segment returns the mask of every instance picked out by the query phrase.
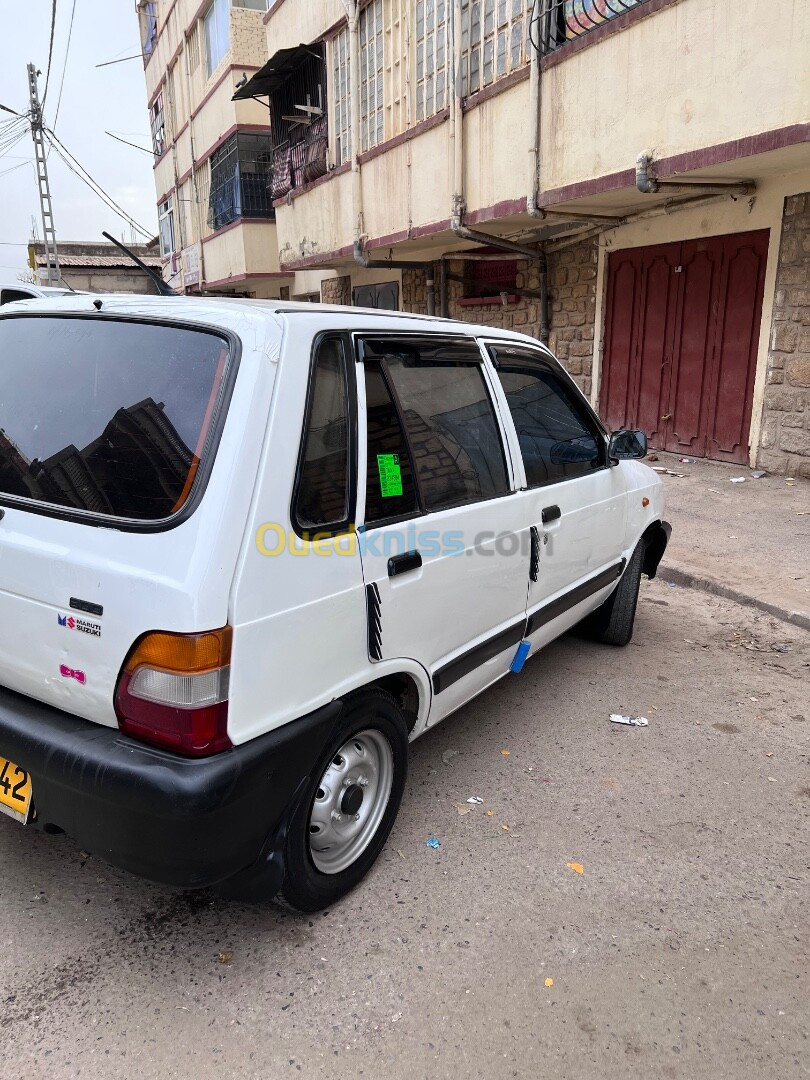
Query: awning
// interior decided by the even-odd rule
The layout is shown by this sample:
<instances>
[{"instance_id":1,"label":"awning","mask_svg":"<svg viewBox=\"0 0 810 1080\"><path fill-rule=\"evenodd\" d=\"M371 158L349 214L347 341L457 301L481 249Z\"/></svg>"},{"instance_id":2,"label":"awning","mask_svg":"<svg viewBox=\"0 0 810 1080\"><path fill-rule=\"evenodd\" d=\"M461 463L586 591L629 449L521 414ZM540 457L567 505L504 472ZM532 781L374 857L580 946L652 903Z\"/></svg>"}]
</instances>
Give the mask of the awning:
<instances>
[{"instance_id":1,"label":"awning","mask_svg":"<svg viewBox=\"0 0 810 1080\"><path fill-rule=\"evenodd\" d=\"M308 57L314 57L321 61L323 57L318 47L302 44L296 47L280 50L242 87L235 94L232 100L243 100L258 97L269 97L301 66Z\"/></svg>"}]
</instances>

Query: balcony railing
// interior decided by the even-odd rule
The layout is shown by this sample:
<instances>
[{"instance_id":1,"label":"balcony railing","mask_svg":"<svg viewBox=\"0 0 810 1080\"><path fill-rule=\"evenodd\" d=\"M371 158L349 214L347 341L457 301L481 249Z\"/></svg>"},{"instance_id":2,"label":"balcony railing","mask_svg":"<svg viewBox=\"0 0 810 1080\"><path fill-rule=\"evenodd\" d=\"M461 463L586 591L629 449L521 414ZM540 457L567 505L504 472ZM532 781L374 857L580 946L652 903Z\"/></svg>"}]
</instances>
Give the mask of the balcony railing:
<instances>
[{"instance_id":1,"label":"balcony railing","mask_svg":"<svg viewBox=\"0 0 810 1080\"><path fill-rule=\"evenodd\" d=\"M575 40L622 14L648 2L648 0L537 0L530 32L534 42L538 47L541 55L546 55Z\"/></svg>"}]
</instances>

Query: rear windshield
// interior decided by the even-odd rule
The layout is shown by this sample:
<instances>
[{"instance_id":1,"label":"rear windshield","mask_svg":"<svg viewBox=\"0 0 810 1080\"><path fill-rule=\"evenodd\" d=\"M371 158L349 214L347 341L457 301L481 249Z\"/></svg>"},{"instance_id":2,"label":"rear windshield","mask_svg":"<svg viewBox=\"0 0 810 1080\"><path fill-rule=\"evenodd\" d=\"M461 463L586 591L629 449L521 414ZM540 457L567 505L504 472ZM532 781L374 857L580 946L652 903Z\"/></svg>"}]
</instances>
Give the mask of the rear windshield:
<instances>
[{"instance_id":1,"label":"rear windshield","mask_svg":"<svg viewBox=\"0 0 810 1080\"><path fill-rule=\"evenodd\" d=\"M224 380L229 352L227 342L215 334L170 326L92 318L10 317L0 320L0 494L110 517L148 521L169 518L185 504L195 483Z\"/></svg>"}]
</instances>

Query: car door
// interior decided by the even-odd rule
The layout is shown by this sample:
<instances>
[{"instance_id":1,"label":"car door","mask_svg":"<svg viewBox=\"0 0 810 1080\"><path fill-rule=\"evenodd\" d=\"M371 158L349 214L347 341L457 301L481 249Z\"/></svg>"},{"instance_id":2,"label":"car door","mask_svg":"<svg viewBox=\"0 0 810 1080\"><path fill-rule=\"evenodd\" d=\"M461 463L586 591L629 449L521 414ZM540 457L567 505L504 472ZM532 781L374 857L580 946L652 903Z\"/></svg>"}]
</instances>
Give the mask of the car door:
<instances>
[{"instance_id":1,"label":"car door","mask_svg":"<svg viewBox=\"0 0 810 1080\"><path fill-rule=\"evenodd\" d=\"M548 353L507 342L491 342L488 346L508 412L514 425L515 454L523 468L523 489L519 495L524 524L530 531L534 555L529 577L527 607L527 636L534 646L544 644L578 621L610 593L622 571L626 512L626 489L621 469L609 467L606 433L574 383Z\"/></svg>"},{"instance_id":2,"label":"car door","mask_svg":"<svg viewBox=\"0 0 810 1080\"><path fill-rule=\"evenodd\" d=\"M521 550L518 499L481 351L473 339L422 335L368 335L357 340L363 375L357 379L363 431L359 474L366 480L357 505L364 506L357 530L368 602L370 660L413 657L430 673L434 695L431 723L507 672L524 631L528 549Z\"/></svg>"}]
</instances>

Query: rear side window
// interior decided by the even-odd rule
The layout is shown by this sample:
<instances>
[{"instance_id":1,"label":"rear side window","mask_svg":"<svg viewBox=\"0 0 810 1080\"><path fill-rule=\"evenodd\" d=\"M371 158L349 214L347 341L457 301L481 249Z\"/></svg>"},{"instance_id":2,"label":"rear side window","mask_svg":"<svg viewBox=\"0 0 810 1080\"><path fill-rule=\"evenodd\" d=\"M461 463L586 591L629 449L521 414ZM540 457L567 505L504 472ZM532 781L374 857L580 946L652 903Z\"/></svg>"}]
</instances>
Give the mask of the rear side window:
<instances>
[{"instance_id":1,"label":"rear side window","mask_svg":"<svg viewBox=\"0 0 810 1080\"><path fill-rule=\"evenodd\" d=\"M508 490L508 480L498 424L483 376L480 354L475 344L382 340L365 342L366 354L378 353L397 400L415 467L418 488L424 510L429 512L504 495Z\"/></svg>"},{"instance_id":2,"label":"rear side window","mask_svg":"<svg viewBox=\"0 0 810 1080\"><path fill-rule=\"evenodd\" d=\"M364 364L367 426L367 465L365 523L369 525L389 519L418 514L419 510L414 474L406 439L391 393L379 363L370 362Z\"/></svg>"},{"instance_id":3,"label":"rear side window","mask_svg":"<svg viewBox=\"0 0 810 1080\"><path fill-rule=\"evenodd\" d=\"M307 420L299 467L298 485L294 499L293 519L303 531L333 532L349 525L350 485L350 413L348 377L342 340L329 338L321 341L317 348L312 373Z\"/></svg>"},{"instance_id":4,"label":"rear side window","mask_svg":"<svg viewBox=\"0 0 810 1080\"><path fill-rule=\"evenodd\" d=\"M510 347L490 347L516 429L529 488L580 476L605 465L605 447L596 423L565 381L538 354Z\"/></svg>"},{"instance_id":5,"label":"rear side window","mask_svg":"<svg viewBox=\"0 0 810 1080\"><path fill-rule=\"evenodd\" d=\"M52 506L141 522L167 519L184 507L198 478L221 403L229 356L228 342L216 334L164 325L93 318L11 317L0 320L0 496L20 497Z\"/></svg>"}]
</instances>

